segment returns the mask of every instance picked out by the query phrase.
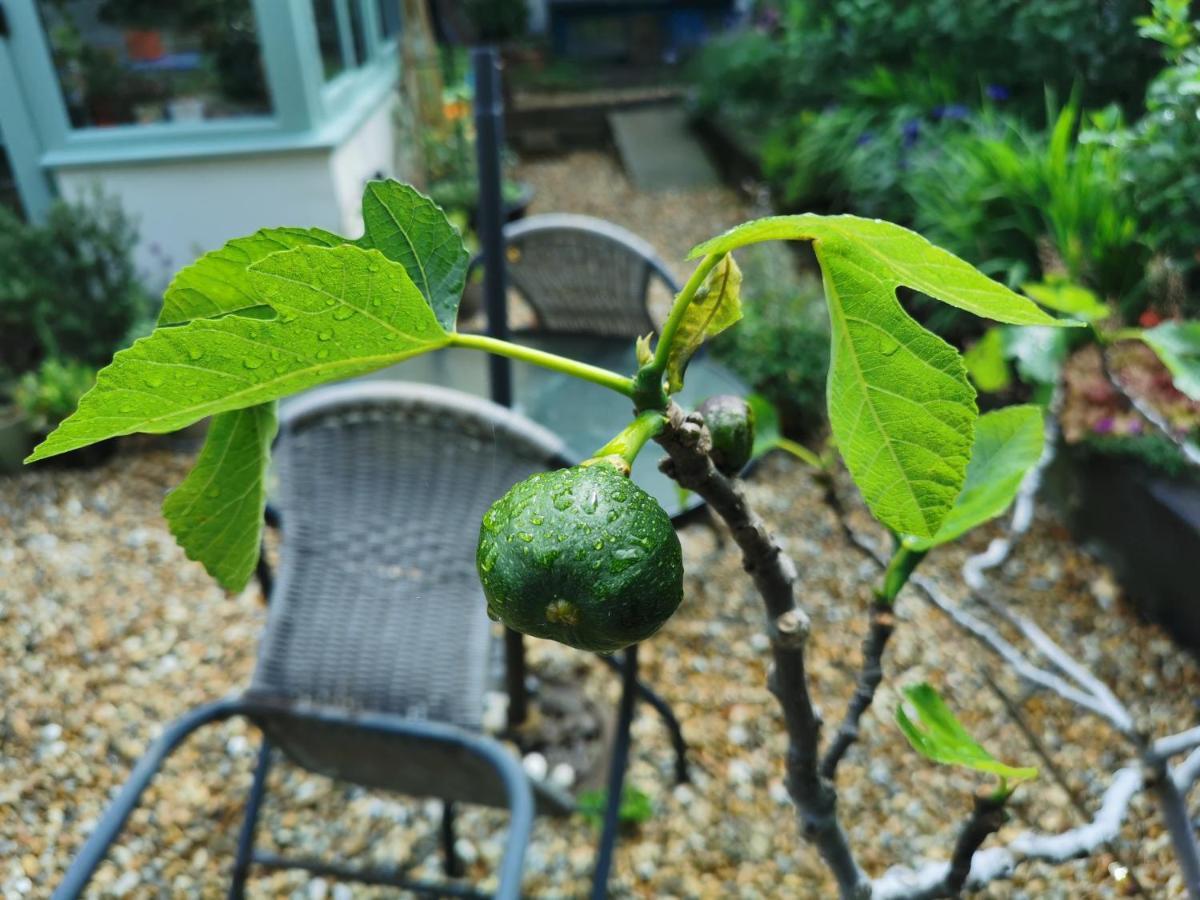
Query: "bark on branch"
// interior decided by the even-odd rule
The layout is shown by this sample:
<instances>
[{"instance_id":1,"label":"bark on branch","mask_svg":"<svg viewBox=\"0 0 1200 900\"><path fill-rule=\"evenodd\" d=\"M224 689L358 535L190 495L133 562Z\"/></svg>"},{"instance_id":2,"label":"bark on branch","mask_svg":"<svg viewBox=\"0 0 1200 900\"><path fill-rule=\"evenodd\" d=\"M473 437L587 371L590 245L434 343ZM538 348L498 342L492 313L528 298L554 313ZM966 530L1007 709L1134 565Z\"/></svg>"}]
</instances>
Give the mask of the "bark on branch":
<instances>
[{"instance_id":1,"label":"bark on branch","mask_svg":"<svg viewBox=\"0 0 1200 900\"><path fill-rule=\"evenodd\" d=\"M882 659L887 643L895 628L895 617L891 604L877 599L871 606L869 630L862 647L862 664L855 690L842 721L834 738L822 759L820 766L820 775L832 781L835 777L838 765L848 750L859 738L861 717L872 704L874 696L883 677Z\"/></svg>"},{"instance_id":2,"label":"bark on branch","mask_svg":"<svg viewBox=\"0 0 1200 900\"><path fill-rule=\"evenodd\" d=\"M808 616L795 604L794 585L797 575L795 564L772 537L762 519L753 511L739 485L717 471L710 459L711 440L701 419L688 416L673 402L667 410L667 425L656 439L668 453L663 470L685 488L698 494L727 523L742 553L744 567L753 580L766 609L773 656L770 686L783 711L789 742L786 767L788 791L799 813L802 832L817 848L838 882L840 895L847 900L861 900L870 896L870 882L859 868L837 814L837 793L832 783L819 772L820 717L809 694L805 662L805 645L808 632Z\"/></svg>"}]
</instances>

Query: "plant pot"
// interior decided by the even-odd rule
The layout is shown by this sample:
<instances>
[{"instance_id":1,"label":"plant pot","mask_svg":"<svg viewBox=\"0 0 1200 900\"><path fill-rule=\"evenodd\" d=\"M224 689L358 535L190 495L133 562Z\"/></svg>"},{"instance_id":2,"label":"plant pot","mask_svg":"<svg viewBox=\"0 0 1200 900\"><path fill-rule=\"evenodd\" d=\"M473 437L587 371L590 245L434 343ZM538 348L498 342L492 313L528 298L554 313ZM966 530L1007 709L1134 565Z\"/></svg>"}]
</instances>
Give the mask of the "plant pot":
<instances>
[{"instance_id":1,"label":"plant pot","mask_svg":"<svg viewBox=\"0 0 1200 900\"><path fill-rule=\"evenodd\" d=\"M1143 616L1165 628L1179 644L1200 654L1200 596L1196 588L1196 560L1200 558L1200 480L1165 475L1137 459L1096 452L1085 445L1061 445L1046 481L1047 497L1064 518L1074 537L1112 566L1129 600Z\"/></svg>"},{"instance_id":2,"label":"plant pot","mask_svg":"<svg viewBox=\"0 0 1200 900\"><path fill-rule=\"evenodd\" d=\"M12 474L22 470L23 460L31 448L33 443L26 416L23 411L14 406L0 407L0 474Z\"/></svg>"}]
</instances>

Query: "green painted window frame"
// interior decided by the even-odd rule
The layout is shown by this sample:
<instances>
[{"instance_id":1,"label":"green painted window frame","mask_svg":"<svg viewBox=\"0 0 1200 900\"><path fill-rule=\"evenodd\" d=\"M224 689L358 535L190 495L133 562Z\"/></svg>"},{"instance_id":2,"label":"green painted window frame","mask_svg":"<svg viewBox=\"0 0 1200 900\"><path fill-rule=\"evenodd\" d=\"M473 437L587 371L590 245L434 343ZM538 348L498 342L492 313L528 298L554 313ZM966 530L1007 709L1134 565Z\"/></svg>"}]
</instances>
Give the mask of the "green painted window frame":
<instances>
[{"instance_id":1,"label":"green painted window frame","mask_svg":"<svg viewBox=\"0 0 1200 900\"><path fill-rule=\"evenodd\" d=\"M40 164L48 169L157 160L326 148L339 145L394 88L400 74L397 41L381 39L374 3L369 0L337 0L346 11L344 41L348 39L348 3L359 3L370 59L325 85L324 81L311 0L250 0L257 22L273 116L190 123L131 124L102 128L72 129L47 39L34 0L6 0L12 33L7 45L33 117L37 140L42 150Z\"/></svg>"}]
</instances>

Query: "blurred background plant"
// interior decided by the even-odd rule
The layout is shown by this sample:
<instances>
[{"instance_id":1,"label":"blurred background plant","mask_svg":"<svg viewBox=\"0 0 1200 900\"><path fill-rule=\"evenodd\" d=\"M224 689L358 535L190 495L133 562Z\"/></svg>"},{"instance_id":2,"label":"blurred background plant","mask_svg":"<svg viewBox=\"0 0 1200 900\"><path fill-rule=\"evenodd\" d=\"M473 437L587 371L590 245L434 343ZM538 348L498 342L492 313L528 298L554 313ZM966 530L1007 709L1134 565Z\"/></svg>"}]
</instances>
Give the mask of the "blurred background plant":
<instances>
[{"instance_id":1,"label":"blurred background plant","mask_svg":"<svg viewBox=\"0 0 1200 900\"><path fill-rule=\"evenodd\" d=\"M1093 297L1108 329L1200 316L1200 33L1188 0L1065 0L1032 4L942 0L917 5L893 0L764 0L755 4L746 24L705 48L692 67L695 111L753 155L777 205L786 210L852 213L906 223L1011 286L1058 294L1064 285ZM1139 441L1139 417L1115 391L1074 335L1041 335L1033 328L986 334L980 321L916 295L902 299L917 318L972 355L984 405L1049 396L1062 376L1067 440ZM824 364L806 319L786 312L799 302L789 287L766 303L747 303L747 321L713 350L739 346L727 359L792 421L787 408L795 400L805 407ZM1200 408L1174 388L1170 374L1143 344L1110 354L1119 381L1137 386L1183 435L1192 433Z\"/></svg>"},{"instance_id":2,"label":"blurred background plant","mask_svg":"<svg viewBox=\"0 0 1200 900\"><path fill-rule=\"evenodd\" d=\"M0 209L0 401L7 399L26 412L32 430L48 431L72 410L100 366L141 333L149 332L154 312L150 298L139 282L131 251L137 240L137 227L113 200L94 193L77 203L55 202L43 224L26 223L4 207Z\"/></svg>"},{"instance_id":3,"label":"blurred background plant","mask_svg":"<svg viewBox=\"0 0 1200 900\"><path fill-rule=\"evenodd\" d=\"M29 431L39 438L49 433L77 407L79 399L95 384L96 368L82 362L51 357L44 360L36 370L27 372L18 379L14 393L14 404L25 414Z\"/></svg>"}]
</instances>

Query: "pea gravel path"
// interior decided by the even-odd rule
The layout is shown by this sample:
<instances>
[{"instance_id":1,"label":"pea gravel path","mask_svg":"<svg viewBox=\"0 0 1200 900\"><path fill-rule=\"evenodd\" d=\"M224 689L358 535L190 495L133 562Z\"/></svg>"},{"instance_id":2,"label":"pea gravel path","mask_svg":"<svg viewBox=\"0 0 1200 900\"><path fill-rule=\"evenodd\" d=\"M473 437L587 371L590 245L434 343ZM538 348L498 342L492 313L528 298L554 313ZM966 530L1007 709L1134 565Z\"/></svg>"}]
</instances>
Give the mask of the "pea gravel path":
<instances>
[{"instance_id":1,"label":"pea gravel path","mask_svg":"<svg viewBox=\"0 0 1200 900\"><path fill-rule=\"evenodd\" d=\"M45 897L111 794L160 725L194 705L235 691L247 683L265 611L255 590L228 597L179 552L158 513L162 497L185 473L190 454L158 445L125 453L92 471L34 470L0 483L0 897ZM666 695L682 718L697 772L694 785L672 788L670 747L658 722L647 710L638 714L631 781L652 797L657 815L620 846L612 894L619 897L831 897L831 885L814 854L801 846L781 781L784 741L775 703L765 689L765 649L760 610L726 537L702 524L684 530L688 599L678 615L643 650L646 677ZM1019 686L916 596L904 595L886 663L888 678L840 775L841 808L863 865L874 875L895 862L946 851L976 779L926 765L900 739L887 714L898 698L893 686L924 678L937 684L985 743L1003 760L1028 761L1029 747L981 677L985 667L1011 696L1022 697ZM1149 731L1162 735L1197 723L1200 676L1195 664L1126 607L1106 570L1076 550L1058 523L1042 517L995 580L1002 597L1072 648L1138 712ZM204 731L173 760L100 875L98 896L222 896L256 744L251 731L234 722ZM799 564L813 627L811 666L817 696L831 719L850 693L872 573L842 537L804 472L788 458L772 458L756 474L749 491ZM267 846L380 863L415 857L419 872L436 870L436 819L430 806L352 789L279 766L264 821ZM538 207L604 215L649 236L670 259L742 215L737 200L726 191L645 199L633 193L607 156L583 154L522 169L539 188ZM1104 725L1040 694L1022 702L1022 714L1089 809L1124 756ZM528 858L528 895L570 899L584 894L595 835L584 822L540 822ZM1022 869L1016 881L987 888L984 897L1075 898L1126 896L1132 879L1113 880L1108 857ZM1167 838L1150 806L1139 799L1115 849L1150 897L1182 897ZM1008 834L1026 827L1061 829L1078 823L1065 791L1048 778L1018 793ZM382 891L278 872L253 879L252 897L389 897ZM584 680L590 694L615 703L616 684L599 664L571 651L535 641L534 666ZM474 811L463 816L461 850L482 877L499 857L500 815ZM983 547L985 533L929 559L926 568L956 594L962 554Z\"/></svg>"}]
</instances>

